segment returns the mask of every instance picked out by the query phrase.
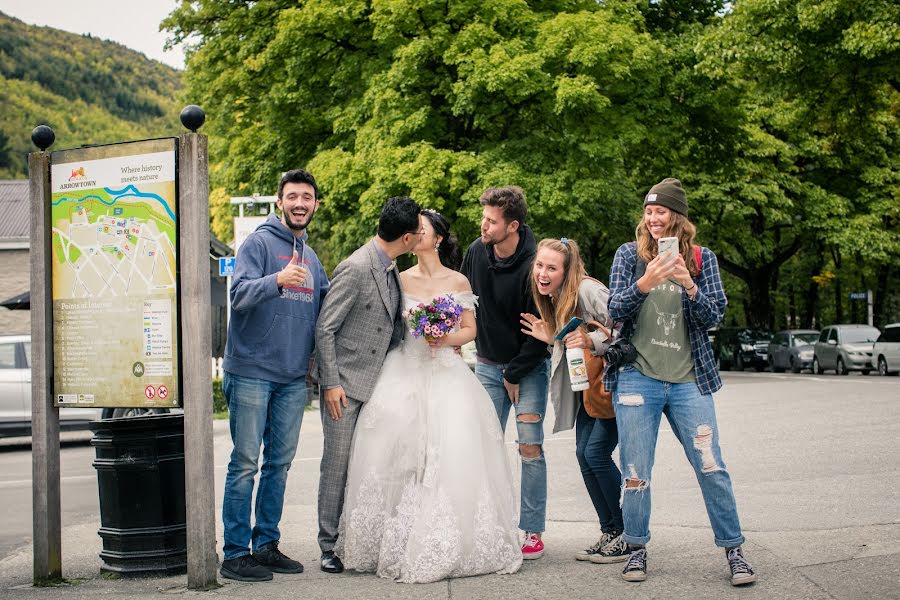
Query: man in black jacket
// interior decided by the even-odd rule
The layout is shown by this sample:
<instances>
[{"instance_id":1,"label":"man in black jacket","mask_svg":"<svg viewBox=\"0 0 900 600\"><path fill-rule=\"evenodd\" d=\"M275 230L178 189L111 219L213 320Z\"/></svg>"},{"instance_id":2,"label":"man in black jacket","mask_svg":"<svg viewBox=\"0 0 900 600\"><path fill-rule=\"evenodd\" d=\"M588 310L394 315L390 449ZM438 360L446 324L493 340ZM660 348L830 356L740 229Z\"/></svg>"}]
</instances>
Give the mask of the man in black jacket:
<instances>
[{"instance_id":1,"label":"man in black jacket","mask_svg":"<svg viewBox=\"0 0 900 600\"><path fill-rule=\"evenodd\" d=\"M477 360L475 373L493 400L501 425L504 431L511 408L515 409L521 468L521 505L519 527L527 533L522 550L524 559L536 559L542 556L544 547L541 538L545 523L547 490L546 464L542 449L543 437L543 419L546 411L549 377L549 356L546 344L522 333L519 324L522 312L536 314L530 287L532 265L536 250L535 236L525 223L527 206L523 190L515 186L487 189L479 199L483 209L481 236L469 246L461 268L479 299L477 310Z\"/></svg>"}]
</instances>

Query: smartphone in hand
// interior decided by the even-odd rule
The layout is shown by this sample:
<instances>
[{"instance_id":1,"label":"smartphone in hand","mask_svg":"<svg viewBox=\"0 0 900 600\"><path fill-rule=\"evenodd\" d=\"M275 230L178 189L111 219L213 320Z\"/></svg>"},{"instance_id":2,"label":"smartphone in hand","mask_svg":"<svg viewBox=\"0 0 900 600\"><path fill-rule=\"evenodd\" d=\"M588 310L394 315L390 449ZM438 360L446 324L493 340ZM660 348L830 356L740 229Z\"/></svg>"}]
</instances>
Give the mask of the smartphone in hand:
<instances>
[{"instance_id":1,"label":"smartphone in hand","mask_svg":"<svg viewBox=\"0 0 900 600\"><path fill-rule=\"evenodd\" d=\"M555 337L556 340L563 340L565 337L567 335L579 327L583 323L582 319L576 316L571 319L562 329Z\"/></svg>"},{"instance_id":2,"label":"smartphone in hand","mask_svg":"<svg viewBox=\"0 0 900 600\"><path fill-rule=\"evenodd\" d=\"M674 261L679 252L679 242L677 237L663 237L658 240L658 254L666 264ZM677 285L682 285L673 279L669 279L670 282Z\"/></svg>"},{"instance_id":3,"label":"smartphone in hand","mask_svg":"<svg viewBox=\"0 0 900 600\"><path fill-rule=\"evenodd\" d=\"M658 240L658 254L661 256L668 253L668 257L664 259L667 262L674 260L679 251L679 247L678 238L674 237L663 237Z\"/></svg>"}]
</instances>

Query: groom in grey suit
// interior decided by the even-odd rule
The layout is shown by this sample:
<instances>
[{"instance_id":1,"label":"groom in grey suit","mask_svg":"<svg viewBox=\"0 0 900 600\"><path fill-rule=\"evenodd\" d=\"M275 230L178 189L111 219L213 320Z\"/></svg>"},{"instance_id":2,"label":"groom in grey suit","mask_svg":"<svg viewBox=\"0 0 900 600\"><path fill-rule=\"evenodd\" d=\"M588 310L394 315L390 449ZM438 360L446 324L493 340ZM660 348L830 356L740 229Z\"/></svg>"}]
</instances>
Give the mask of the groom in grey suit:
<instances>
[{"instance_id":1,"label":"groom in grey suit","mask_svg":"<svg viewBox=\"0 0 900 600\"><path fill-rule=\"evenodd\" d=\"M322 306L316 328L316 344L319 366L319 382L324 392L322 412L324 443L318 495L319 543L321 551L321 570L331 573L343 572L343 564L333 551L338 535L338 527L343 505L353 432L362 404L370 398L380 373L386 354L403 340L407 328L402 316L402 299L395 258L412 250L424 231L420 221L421 207L409 197L393 197L382 208L376 236L339 264L333 274L329 291Z\"/></svg>"}]
</instances>

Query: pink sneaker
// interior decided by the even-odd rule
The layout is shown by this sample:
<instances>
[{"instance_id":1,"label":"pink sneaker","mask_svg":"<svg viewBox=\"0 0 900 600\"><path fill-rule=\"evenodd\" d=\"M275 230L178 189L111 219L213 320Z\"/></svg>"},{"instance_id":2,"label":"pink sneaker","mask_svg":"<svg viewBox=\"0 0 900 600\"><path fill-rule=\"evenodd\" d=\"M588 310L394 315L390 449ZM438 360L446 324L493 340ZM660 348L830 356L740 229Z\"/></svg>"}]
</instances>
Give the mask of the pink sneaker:
<instances>
[{"instance_id":1,"label":"pink sneaker","mask_svg":"<svg viewBox=\"0 0 900 600\"><path fill-rule=\"evenodd\" d=\"M526 537L522 549L523 560L539 559L544 554L544 545L541 539L539 539L535 533L530 533L526 532Z\"/></svg>"}]
</instances>

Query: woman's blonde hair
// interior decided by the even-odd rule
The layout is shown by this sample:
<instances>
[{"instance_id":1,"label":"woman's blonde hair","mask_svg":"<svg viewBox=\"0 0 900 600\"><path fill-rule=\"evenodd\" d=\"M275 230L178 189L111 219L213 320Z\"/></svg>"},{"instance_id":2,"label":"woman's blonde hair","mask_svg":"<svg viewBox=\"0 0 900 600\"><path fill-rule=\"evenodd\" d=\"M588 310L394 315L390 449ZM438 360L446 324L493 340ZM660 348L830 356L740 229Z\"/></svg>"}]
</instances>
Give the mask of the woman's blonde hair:
<instances>
[{"instance_id":1,"label":"woman's blonde hair","mask_svg":"<svg viewBox=\"0 0 900 600\"><path fill-rule=\"evenodd\" d=\"M563 265L564 277L558 296L555 301L551 297L540 294L533 282L534 264L532 266L532 296L540 314L540 318L548 323L554 334L558 333L562 328L576 313L578 301L578 291L586 273L578 245L574 240L564 238L560 239L542 239L537 247L537 252L545 248L562 254L564 258Z\"/></svg>"},{"instance_id":2,"label":"woman's blonde hair","mask_svg":"<svg viewBox=\"0 0 900 600\"><path fill-rule=\"evenodd\" d=\"M693 249L696 232L696 226L685 216L670 209L670 219L668 229L664 232L663 237L676 237L679 241L679 252L684 259L685 264L692 276L696 276L700 270L696 262ZM636 229L637 252L640 258L646 262L649 262L658 255L658 243L651 235L645 222L646 218L646 213L641 219Z\"/></svg>"}]
</instances>

